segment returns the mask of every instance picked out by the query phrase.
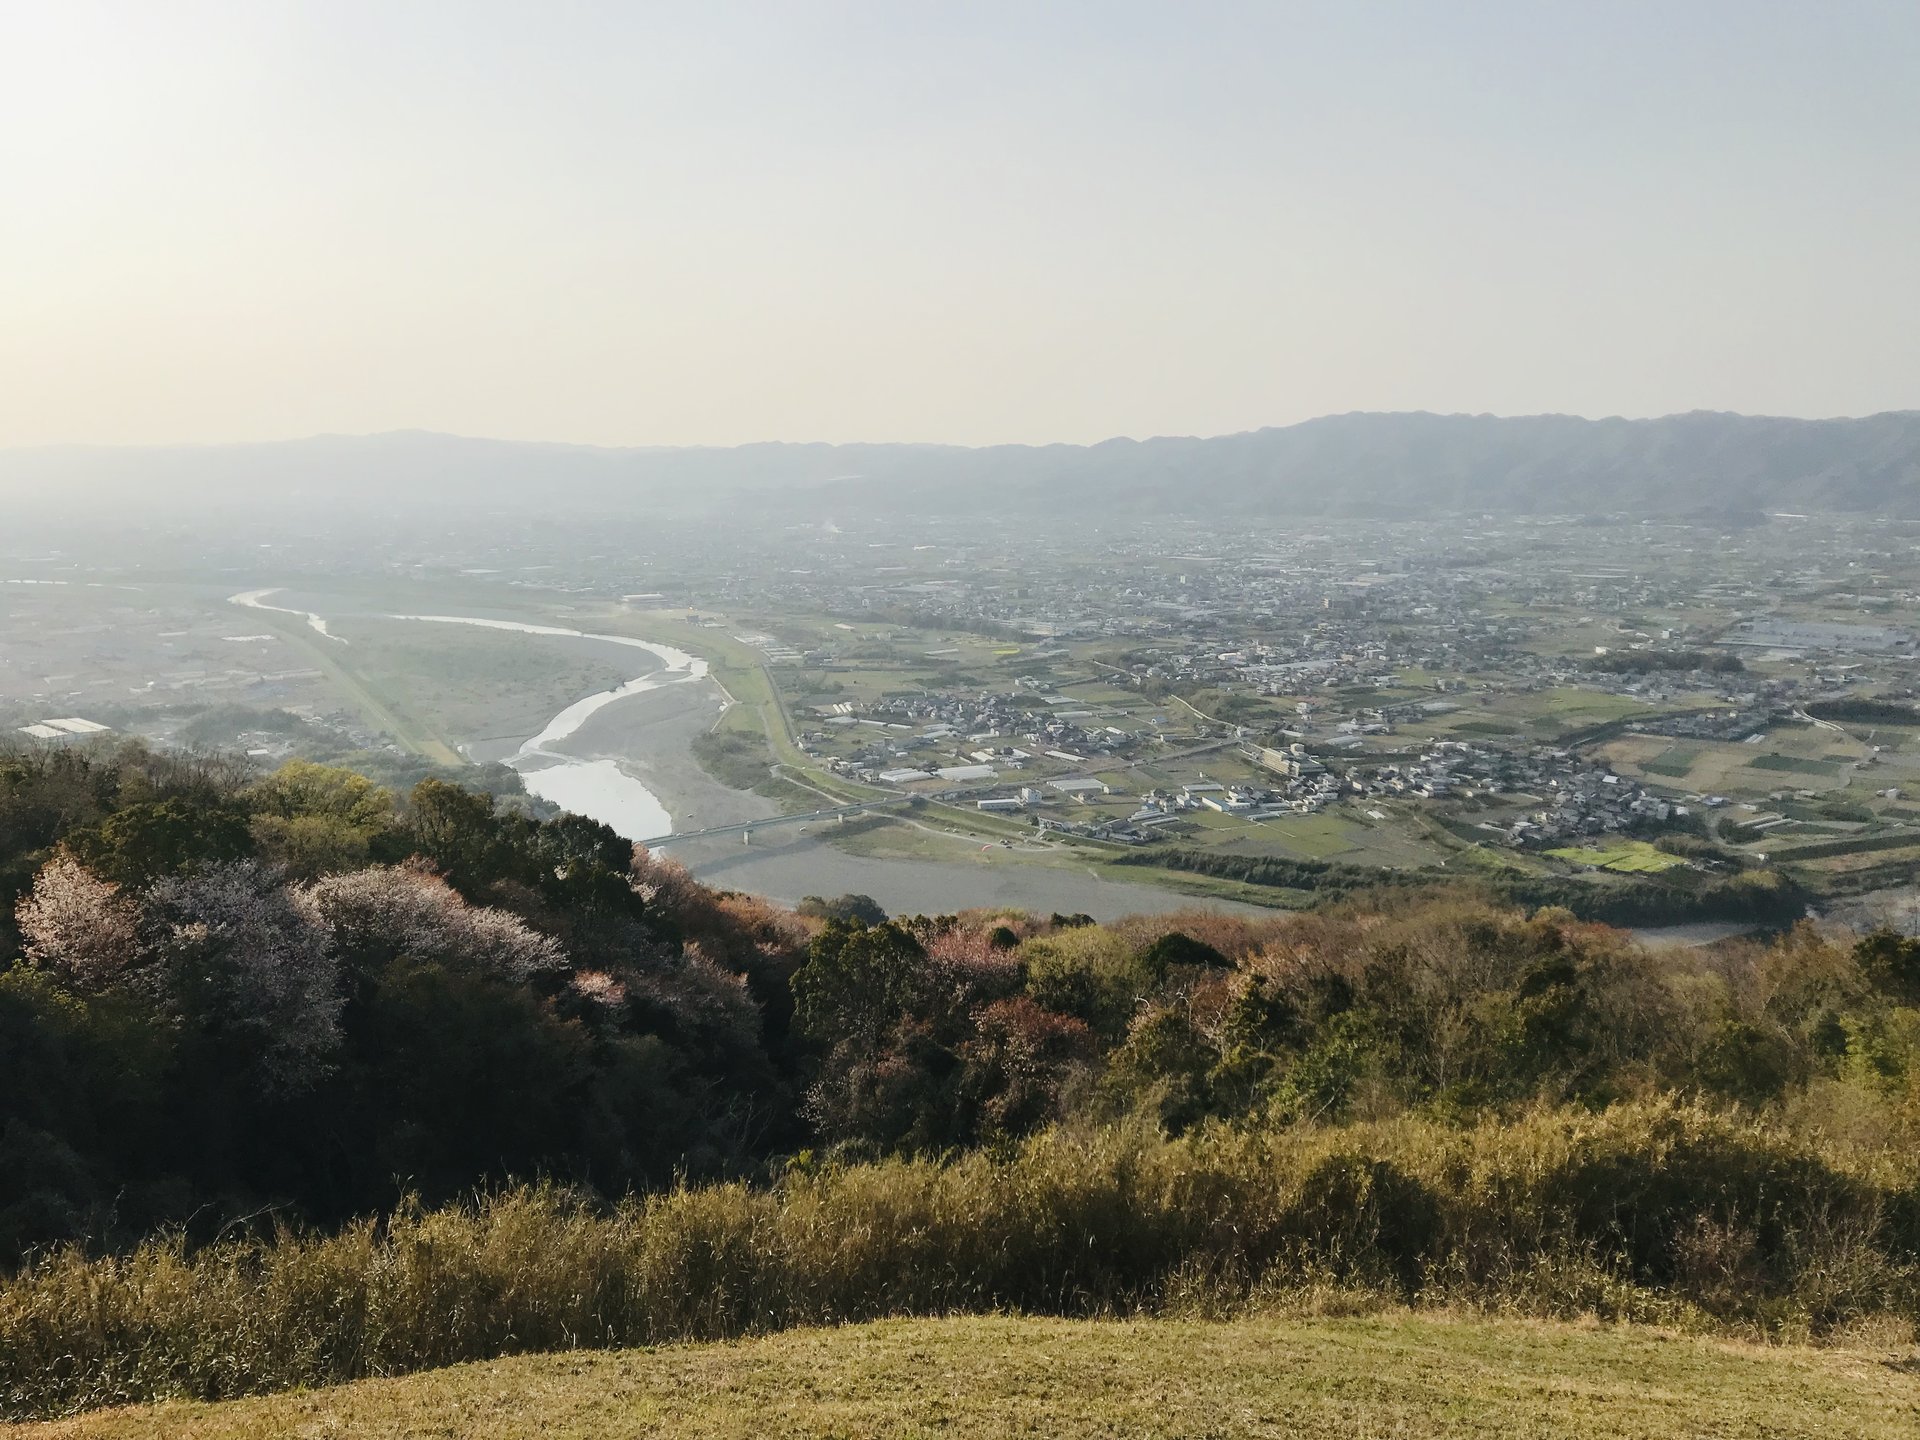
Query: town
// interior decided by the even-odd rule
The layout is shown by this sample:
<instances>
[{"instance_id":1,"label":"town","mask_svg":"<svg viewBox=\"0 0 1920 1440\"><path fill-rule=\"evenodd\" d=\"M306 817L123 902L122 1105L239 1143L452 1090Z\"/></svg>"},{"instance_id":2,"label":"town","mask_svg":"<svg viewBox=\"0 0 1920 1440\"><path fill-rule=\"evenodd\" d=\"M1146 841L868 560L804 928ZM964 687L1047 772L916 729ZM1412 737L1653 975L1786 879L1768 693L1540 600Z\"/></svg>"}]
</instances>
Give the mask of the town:
<instances>
[{"instance_id":1,"label":"town","mask_svg":"<svg viewBox=\"0 0 1920 1440\"><path fill-rule=\"evenodd\" d=\"M1525 516L1221 529L1178 519L1116 523L1066 536L975 519L829 520L734 531L659 521L507 543L479 528L450 529L438 553L401 557L317 531L272 555L283 573L330 573L325 599L272 599L264 611L230 603L260 572L244 541L182 554L168 583L148 578L149 559L79 563L44 549L7 557L0 704L8 730L50 745L73 739L64 722L276 763L294 753L369 766L398 780L492 758L489 736L531 733L561 703L622 678L595 659L560 658L518 637L465 634L423 644L377 616L384 607L422 609L416 595L562 622L610 614L633 632L741 654L765 674L798 757L818 778L789 788L790 809L890 796L931 807L926 819L1003 841L1023 827L1048 845L1087 845L1095 861L1203 854L1415 872L1451 865L1507 875L1632 877L1785 865L1817 891L1852 894L1903 882L1920 853L1910 771L1920 760L1920 638L1904 622L1920 596L1920 533L1862 520L1780 517L1740 525ZM905 827L879 816L832 841L912 854ZM295 622L308 603L352 616L353 643ZM517 780L495 765L485 781L510 794Z\"/></svg>"}]
</instances>

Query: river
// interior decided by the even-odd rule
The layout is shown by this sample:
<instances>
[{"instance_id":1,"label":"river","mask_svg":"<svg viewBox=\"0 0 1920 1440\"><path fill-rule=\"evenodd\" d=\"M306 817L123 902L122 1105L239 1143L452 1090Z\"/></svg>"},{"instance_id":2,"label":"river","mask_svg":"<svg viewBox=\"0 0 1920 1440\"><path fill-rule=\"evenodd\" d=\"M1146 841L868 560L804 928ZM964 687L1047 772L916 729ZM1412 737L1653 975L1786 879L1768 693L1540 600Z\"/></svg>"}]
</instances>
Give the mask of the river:
<instances>
[{"instance_id":1,"label":"river","mask_svg":"<svg viewBox=\"0 0 1920 1440\"><path fill-rule=\"evenodd\" d=\"M644 841L671 833L775 818L781 808L763 795L728 788L705 771L692 756L692 740L710 729L728 702L701 659L674 648L626 636L515 621L459 615L389 614L378 618L429 624L462 625L620 646L649 655L656 664L618 686L575 700L549 719L540 731L497 757L517 772L529 792L574 813L600 821L627 839ZM1193 899L1150 883L1111 880L1091 867L1019 862L956 835L951 858L884 858L853 855L829 843L813 826L779 824L755 832L750 845L737 836L676 843L669 849L699 880L792 904L807 895L869 894L892 914L938 913L978 907L1088 913L1099 920L1192 907L1257 915L1272 913L1229 901ZM344 644L315 613L261 603L272 589L232 596L232 603L302 615L317 632Z\"/></svg>"},{"instance_id":2,"label":"river","mask_svg":"<svg viewBox=\"0 0 1920 1440\"><path fill-rule=\"evenodd\" d=\"M568 810L606 824L627 839L639 841L668 835L674 828L671 814L658 797L614 758L575 756L552 747L578 732L591 716L614 702L675 684L701 680L708 674L707 662L680 650L631 637L510 621L443 615L394 615L385 618L426 623L453 624L608 643L645 651L662 663L660 668L643 673L617 687L585 696L558 712L539 733L527 740L504 762L517 773L528 792Z\"/></svg>"},{"instance_id":3,"label":"river","mask_svg":"<svg viewBox=\"0 0 1920 1440\"><path fill-rule=\"evenodd\" d=\"M229 597L229 603L244 607L300 616L304 618L308 626L327 639L343 645L350 643L342 637L332 634L325 619L315 613L265 603L265 596L281 593L281 586L241 593Z\"/></svg>"}]
</instances>

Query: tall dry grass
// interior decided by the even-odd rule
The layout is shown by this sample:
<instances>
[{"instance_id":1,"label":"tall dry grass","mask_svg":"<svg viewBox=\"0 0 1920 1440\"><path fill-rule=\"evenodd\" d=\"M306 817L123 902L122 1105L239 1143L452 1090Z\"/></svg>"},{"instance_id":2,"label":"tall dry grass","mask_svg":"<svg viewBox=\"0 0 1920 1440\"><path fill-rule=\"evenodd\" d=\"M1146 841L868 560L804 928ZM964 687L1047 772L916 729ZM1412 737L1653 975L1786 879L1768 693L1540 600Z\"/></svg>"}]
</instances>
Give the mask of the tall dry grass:
<instances>
[{"instance_id":1,"label":"tall dry grass","mask_svg":"<svg viewBox=\"0 0 1920 1440\"><path fill-rule=\"evenodd\" d=\"M1422 1121L1267 1133L1214 1132L1171 1142L1138 1127L1041 1135L1007 1159L975 1154L944 1164L905 1160L791 1173L773 1187L694 1187L599 1208L547 1187L516 1188L459 1208L401 1214L327 1235L287 1232L186 1252L178 1241L154 1241L119 1259L53 1254L0 1285L0 1411L22 1417L177 1394L212 1398L399 1372L522 1351L650 1343L893 1315L1012 1309L1070 1315L1173 1308L1222 1310L1305 1291L1491 1306L1529 1313L1596 1313L1811 1335L1871 1319L1911 1327L1920 1320L1920 1187L1911 1171L1860 1173L1755 1120L1660 1101L1594 1113L1559 1111L1462 1130Z\"/></svg>"}]
</instances>

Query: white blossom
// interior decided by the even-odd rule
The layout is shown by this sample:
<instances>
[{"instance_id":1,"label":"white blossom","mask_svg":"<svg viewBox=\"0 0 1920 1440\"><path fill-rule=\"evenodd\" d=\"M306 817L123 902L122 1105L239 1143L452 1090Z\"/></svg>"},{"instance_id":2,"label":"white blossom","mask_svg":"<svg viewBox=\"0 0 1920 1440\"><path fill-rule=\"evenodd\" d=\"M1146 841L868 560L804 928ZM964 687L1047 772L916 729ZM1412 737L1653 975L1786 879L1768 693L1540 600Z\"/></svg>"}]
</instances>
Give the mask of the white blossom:
<instances>
[{"instance_id":1,"label":"white blossom","mask_svg":"<svg viewBox=\"0 0 1920 1440\"><path fill-rule=\"evenodd\" d=\"M564 966L565 955L557 941L534 930L509 911L471 905L439 876L419 865L374 868L325 878L301 892L302 908L328 928L339 952L351 962L379 964L401 956L454 963L517 981Z\"/></svg>"},{"instance_id":2,"label":"white blossom","mask_svg":"<svg viewBox=\"0 0 1920 1440\"><path fill-rule=\"evenodd\" d=\"M116 982L134 965L139 955L138 907L117 885L98 877L62 850L40 868L30 894L17 905L16 914L28 962L52 972L77 989L100 990Z\"/></svg>"},{"instance_id":3,"label":"white blossom","mask_svg":"<svg viewBox=\"0 0 1920 1440\"><path fill-rule=\"evenodd\" d=\"M171 997L193 1019L251 1039L259 1048L262 1077L271 1090L299 1091L325 1071L327 1055L338 1045L341 999L337 968L325 929L304 912L274 873L249 861L162 879L147 891L148 926L163 957Z\"/></svg>"}]
</instances>

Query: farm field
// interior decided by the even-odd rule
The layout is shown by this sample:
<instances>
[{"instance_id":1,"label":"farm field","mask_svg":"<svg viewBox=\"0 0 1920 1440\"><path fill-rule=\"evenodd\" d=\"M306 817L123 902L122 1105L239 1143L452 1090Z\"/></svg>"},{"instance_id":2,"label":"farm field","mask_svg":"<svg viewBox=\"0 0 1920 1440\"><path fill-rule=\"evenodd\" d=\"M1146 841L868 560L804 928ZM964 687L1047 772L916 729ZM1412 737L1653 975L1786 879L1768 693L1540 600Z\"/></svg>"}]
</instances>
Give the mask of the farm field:
<instances>
[{"instance_id":1,"label":"farm field","mask_svg":"<svg viewBox=\"0 0 1920 1440\"><path fill-rule=\"evenodd\" d=\"M1531 717L1536 729L1568 729L1615 720L1646 710L1647 704L1634 698L1596 690L1557 688L1534 694L1510 697L1500 708L1503 713Z\"/></svg>"},{"instance_id":2,"label":"farm field","mask_svg":"<svg viewBox=\"0 0 1920 1440\"><path fill-rule=\"evenodd\" d=\"M1684 860L1660 850L1647 842L1636 840L1613 840L1603 846L1589 847L1573 847L1549 850L1547 854L1572 864L1592 866L1621 873L1657 873L1684 865Z\"/></svg>"},{"instance_id":3,"label":"farm field","mask_svg":"<svg viewBox=\"0 0 1920 1440\"><path fill-rule=\"evenodd\" d=\"M1634 697L1575 687L1561 687L1537 691L1472 691L1437 696L1419 692L1407 698L1432 699L1460 707L1404 728L1408 734L1423 737L1429 733L1438 738L1525 740L1530 743L1551 743L1557 736L1656 710L1688 709L1710 697L1684 697L1678 702L1657 705Z\"/></svg>"},{"instance_id":4,"label":"farm field","mask_svg":"<svg viewBox=\"0 0 1920 1440\"><path fill-rule=\"evenodd\" d=\"M1888 870L1894 867L1920 867L1920 842L1912 845L1803 859L1794 856L1790 847L1780 854L1779 858L1794 865L1797 871L1830 876L1842 876L1871 871Z\"/></svg>"},{"instance_id":5,"label":"farm field","mask_svg":"<svg viewBox=\"0 0 1920 1440\"><path fill-rule=\"evenodd\" d=\"M445 1437L498 1440L534 1434L561 1440L670 1435L690 1440L922 1436L943 1433L982 1437L1397 1437L1401 1440L1522 1436L1535 1440L1662 1440L1674 1436L1842 1436L1857 1440L1905 1440L1920 1423L1920 1377L1895 1357L1872 1351L1749 1346L1637 1329L1389 1314L1375 1318L1091 1321L1010 1318L892 1321L827 1330L800 1330L733 1343L518 1357L312 1391L210 1404L162 1404L0 1429L10 1440L275 1440L279 1437Z\"/></svg>"},{"instance_id":6,"label":"farm field","mask_svg":"<svg viewBox=\"0 0 1920 1440\"><path fill-rule=\"evenodd\" d=\"M1769 731L1758 744L1628 734L1602 744L1594 753L1621 773L1674 792L1720 794L1735 799L1760 799L1781 790L1843 791L1849 785L1849 769L1868 754L1864 744L1829 730L1806 727L1780 727Z\"/></svg>"}]
</instances>

